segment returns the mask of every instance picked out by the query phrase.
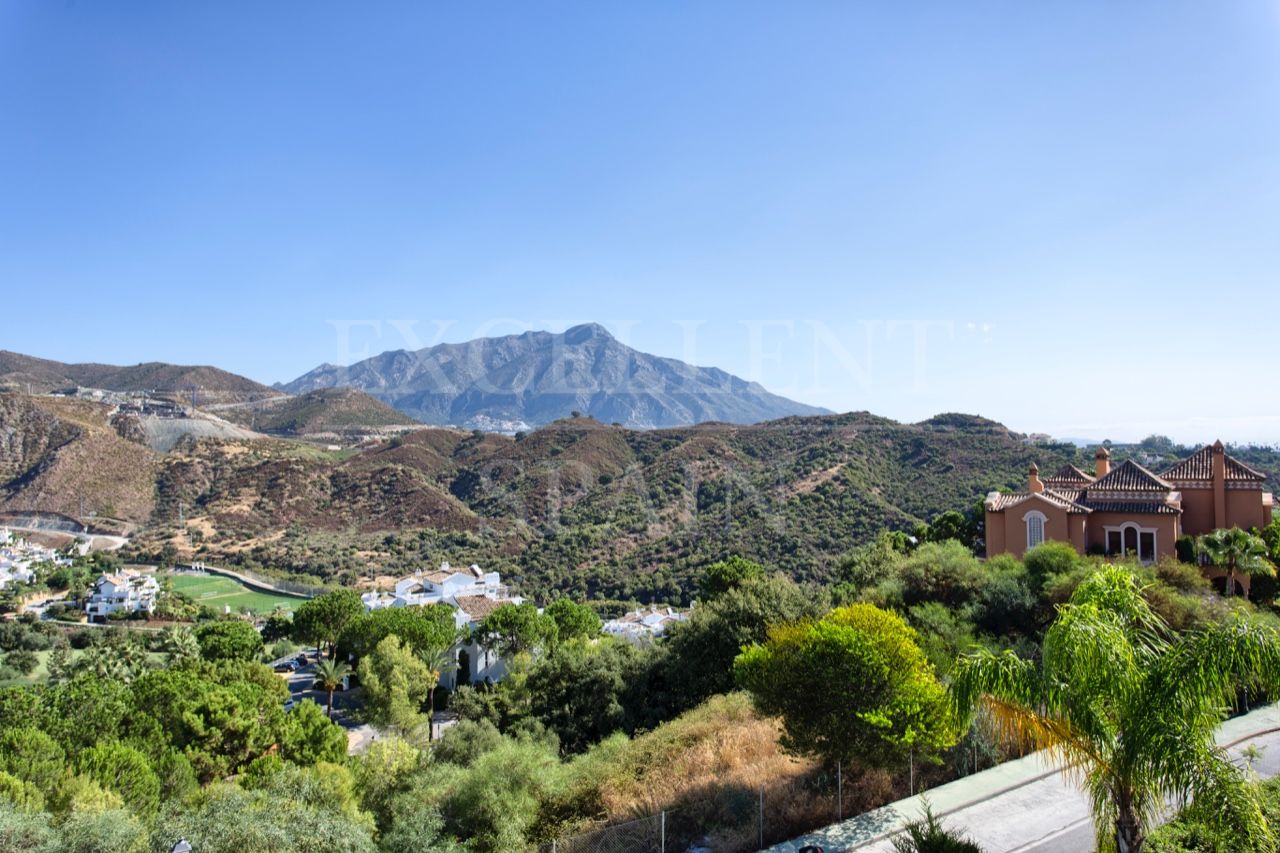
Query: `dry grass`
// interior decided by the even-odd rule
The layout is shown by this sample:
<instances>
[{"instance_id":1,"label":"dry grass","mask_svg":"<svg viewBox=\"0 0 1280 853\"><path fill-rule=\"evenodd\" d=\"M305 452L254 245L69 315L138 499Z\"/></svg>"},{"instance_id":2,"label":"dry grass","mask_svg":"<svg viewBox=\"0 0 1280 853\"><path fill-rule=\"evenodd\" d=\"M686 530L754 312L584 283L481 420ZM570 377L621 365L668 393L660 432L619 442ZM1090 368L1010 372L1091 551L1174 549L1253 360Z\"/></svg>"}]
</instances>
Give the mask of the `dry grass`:
<instances>
[{"instance_id":1,"label":"dry grass","mask_svg":"<svg viewBox=\"0 0 1280 853\"><path fill-rule=\"evenodd\" d=\"M632 740L617 735L569 766L570 784L564 800L553 805L544 819L544 834L549 837L580 834L666 811L668 840L678 849L697 843L727 853L758 849L760 802L763 791L766 842L787 839L836 820L835 777L815 762L785 753L779 743L778 721L757 716L743 693L714 697L702 706ZM900 795L890 774L879 772L845 774L844 816L876 807Z\"/></svg>"}]
</instances>

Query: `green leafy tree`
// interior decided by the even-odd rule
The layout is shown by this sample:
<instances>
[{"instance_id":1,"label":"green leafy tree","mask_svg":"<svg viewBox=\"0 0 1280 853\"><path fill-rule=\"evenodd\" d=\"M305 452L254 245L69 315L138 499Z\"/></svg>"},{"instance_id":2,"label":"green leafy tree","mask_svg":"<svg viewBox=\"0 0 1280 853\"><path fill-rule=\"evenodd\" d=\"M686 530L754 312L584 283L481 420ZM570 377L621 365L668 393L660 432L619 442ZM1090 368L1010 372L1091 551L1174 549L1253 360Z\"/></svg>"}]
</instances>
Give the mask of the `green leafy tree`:
<instances>
[{"instance_id":1,"label":"green leafy tree","mask_svg":"<svg viewBox=\"0 0 1280 853\"><path fill-rule=\"evenodd\" d=\"M528 848L528 836L538 817L541 803L555 790L561 774L559 761L554 751L530 739L516 740L506 739L501 747L480 757L450 788L440 805L446 828L456 837L466 839L477 853L504 853Z\"/></svg>"},{"instance_id":2,"label":"green leafy tree","mask_svg":"<svg viewBox=\"0 0 1280 853\"><path fill-rule=\"evenodd\" d=\"M804 588L781 575L751 580L694 609L688 621L673 627L665 644L667 653L662 658L670 701L668 710L675 713L693 707L712 695L728 692L734 688L733 663L743 647L766 640L770 626L789 623L816 616L826 609L826 599L820 591Z\"/></svg>"},{"instance_id":3,"label":"green leafy tree","mask_svg":"<svg viewBox=\"0 0 1280 853\"><path fill-rule=\"evenodd\" d=\"M1242 573L1251 576L1275 576L1275 569L1268 558L1268 549L1263 539L1239 528L1235 527L1228 529L1219 529L1200 537L1197 544L1199 552L1207 562L1223 570L1226 574L1225 595L1233 596L1237 575Z\"/></svg>"},{"instance_id":4,"label":"green leafy tree","mask_svg":"<svg viewBox=\"0 0 1280 853\"><path fill-rule=\"evenodd\" d=\"M31 783L47 797L53 793L62 779L65 766L65 752L47 733L32 727L7 729L0 733L0 769L25 782Z\"/></svg>"},{"instance_id":5,"label":"green leafy tree","mask_svg":"<svg viewBox=\"0 0 1280 853\"><path fill-rule=\"evenodd\" d=\"M186 838L198 853L245 853L249 851L270 851L274 853L373 853L376 849L368 826L354 820L333 804L293 796L294 792L279 793L270 788L246 790L230 783L217 783L206 790L192 807L172 803L161 813L153 837L164 839Z\"/></svg>"},{"instance_id":6,"label":"green leafy tree","mask_svg":"<svg viewBox=\"0 0 1280 853\"><path fill-rule=\"evenodd\" d=\"M255 661L263 651L263 644L261 636L255 628L247 622L237 619L208 622L200 625L194 630L194 635L199 645L201 657L209 661L231 660Z\"/></svg>"},{"instance_id":7,"label":"green leafy tree","mask_svg":"<svg viewBox=\"0 0 1280 853\"><path fill-rule=\"evenodd\" d=\"M1176 636L1150 608L1135 575L1126 566L1109 565L1080 584L1045 635L1040 663L986 651L962 658L952 670L952 696L962 714L984 704L990 720L1007 738L1048 750L1084 783L1092 804L1099 848L1135 853L1143 848L1148 830L1168 800L1194 800L1238 835L1239 850L1272 850L1273 838L1248 784L1214 742L1214 729L1237 700L1237 689L1247 685L1274 693L1280 686L1280 634L1237 618Z\"/></svg>"},{"instance_id":8,"label":"green leafy tree","mask_svg":"<svg viewBox=\"0 0 1280 853\"><path fill-rule=\"evenodd\" d=\"M47 689L43 697L43 705L39 717L41 728L55 738L65 750L72 752L92 746L101 740L123 739L124 727L133 717L134 703L130 685L116 680L103 679L90 672L80 672L67 681Z\"/></svg>"},{"instance_id":9,"label":"green leafy tree","mask_svg":"<svg viewBox=\"0 0 1280 853\"><path fill-rule=\"evenodd\" d=\"M333 694L342 685L344 681L353 671L350 665L334 658L326 658L317 664L315 670L315 686L326 691L327 697L327 715L331 720L333 709Z\"/></svg>"},{"instance_id":10,"label":"green leafy tree","mask_svg":"<svg viewBox=\"0 0 1280 853\"><path fill-rule=\"evenodd\" d=\"M575 639L589 639L597 636L601 633L602 622L599 616L591 608L566 598L558 598L545 608L544 614L556 623L558 640L563 641Z\"/></svg>"},{"instance_id":11,"label":"green leafy tree","mask_svg":"<svg viewBox=\"0 0 1280 853\"><path fill-rule=\"evenodd\" d=\"M16 649L6 653L3 659L5 664L25 676L30 675L35 670L39 663L39 659L34 652L24 649Z\"/></svg>"},{"instance_id":12,"label":"green leafy tree","mask_svg":"<svg viewBox=\"0 0 1280 853\"><path fill-rule=\"evenodd\" d=\"M281 680L259 663L224 662L203 665L207 670L164 670L145 675L134 684L135 713L129 723L131 729L154 733L185 754L202 782L226 777L264 753L279 740L284 721L282 702L289 692ZM250 672L258 674L261 682L250 680Z\"/></svg>"},{"instance_id":13,"label":"green leafy tree","mask_svg":"<svg viewBox=\"0 0 1280 853\"><path fill-rule=\"evenodd\" d=\"M69 648L65 645L59 645L52 649L46 662L46 668L49 674L49 683L58 684L71 676L73 670L71 657Z\"/></svg>"},{"instance_id":14,"label":"green leafy tree","mask_svg":"<svg viewBox=\"0 0 1280 853\"><path fill-rule=\"evenodd\" d=\"M364 606L359 593L351 589L338 589L304 602L295 609L293 616L293 635L298 641L319 646L325 643L332 654L344 630L349 623L364 613Z\"/></svg>"},{"instance_id":15,"label":"green leafy tree","mask_svg":"<svg viewBox=\"0 0 1280 853\"><path fill-rule=\"evenodd\" d=\"M504 737L495 724L487 719L462 719L456 724L448 728L439 740L433 745L432 756L435 761L450 763L464 767L470 766L482 755L499 748L504 742Z\"/></svg>"},{"instance_id":16,"label":"green leafy tree","mask_svg":"<svg viewBox=\"0 0 1280 853\"><path fill-rule=\"evenodd\" d=\"M96 781L106 789L117 793L132 812L145 818L154 815L158 808L160 799L160 782L146 756L132 747L116 742L104 742L82 751L76 759L77 770Z\"/></svg>"},{"instance_id":17,"label":"green leafy tree","mask_svg":"<svg viewBox=\"0 0 1280 853\"><path fill-rule=\"evenodd\" d=\"M835 610L820 620L772 628L767 641L747 648L735 663L735 675L764 713L781 717L785 728L784 743L791 749L832 762L839 760L886 768L906 762L910 756L928 757L956 742L956 729L945 692L916 642L916 634L900 616L868 604L857 604Z\"/></svg>"},{"instance_id":18,"label":"green leafy tree","mask_svg":"<svg viewBox=\"0 0 1280 853\"><path fill-rule=\"evenodd\" d=\"M291 616L284 611L276 610L271 613L265 621L261 633L265 643L272 643L292 637L294 633L294 626Z\"/></svg>"},{"instance_id":19,"label":"green leafy tree","mask_svg":"<svg viewBox=\"0 0 1280 853\"><path fill-rule=\"evenodd\" d=\"M375 740L364 753L351 757L351 768L357 793L362 807L373 815L380 830L385 833L391 824L393 801L398 794L405 790L410 777L418 767L422 752L403 739L395 736L387 736Z\"/></svg>"},{"instance_id":20,"label":"green leafy tree","mask_svg":"<svg viewBox=\"0 0 1280 853\"><path fill-rule=\"evenodd\" d=\"M365 694L367 718L376 725L391 728L407 733L416 731L427 721L420 711L428 695L430 671L417 655L395 636L389 636L380 642L373 652L360 660L357 670Z\"/></svg>"},{"instance_id":21,"label":"green leafy tree","mask_svg":"<svg viewBox=\"0 0 1280 853\"><path fill-rule=\"evenodd\" d=\"M383 608L359 615L348 624L341 635L340 649L357 657L362 657L372 652L385 637L394 635L420 655L451 647L458 636L453 608L447 605L438 604L426 606Z\"/></svg>"},{"instance_id":22,"label":"green leafy tree","mask_svg":"<svg viewBox=\"0 0 1280 853\"><path fill-rule=\"evenodd\" d=\"M758 579L765 575L764 567L756 563L736 555L710 565L704 571L698 587L698 599L705 602L712 600L750 580Z\"/></svg>"},{"instance_id":23,"label":"green leafy tree","mask_svg":"<svg viewBox=\"0 0 1280 853\"><path fill-rule=\"evenodd\" d=\"M535 605L529 602L519 604L507 603L497 608L484 619L477 632L477 640L482 647L495 652L504 658L546 647L555 641L557 628L555 620L544 614L539 614Z\"/></svg>"},{"instance_id":24,"label":"green leafy tree","mask_svg":"<svg viewBox=\"0 0 1280 853\"><path fill-rule=\"evenodd\" d=\"M279 742L281 757L299 766L308 766L321 762L341 763L347 756L348 740L345 730L333 722L314 701L306 699L286 715Z\"/></svg>"},{"instance_id":25,"label":"green leafy tree","mask_svg":"<svg viewBox=\"0 0 1280 853\"><path fill-rule=\"evenodd\" d=\"M936 516L928 528L928 540L934 542L942 542L950 540L958 541L971 549L976 537L976 531L969 517L962 513L950 509Z\"/></svg>"},{"instance_id":26,"label":"green leafy tree","mask_svg":"<svg viewBox=\"0 0 1280 853\"><path fill-rule=\"evenodd\" d=\"M634 657L639 654L631 645L614 639L592 644L579 641L561 644L535 663L528 674L527 687L530 697L532 715L558 736L563 751L569 754L580 753L610 734L625 727L623 697L627 687L626 675Z\"/></svg>"}]
</instances>

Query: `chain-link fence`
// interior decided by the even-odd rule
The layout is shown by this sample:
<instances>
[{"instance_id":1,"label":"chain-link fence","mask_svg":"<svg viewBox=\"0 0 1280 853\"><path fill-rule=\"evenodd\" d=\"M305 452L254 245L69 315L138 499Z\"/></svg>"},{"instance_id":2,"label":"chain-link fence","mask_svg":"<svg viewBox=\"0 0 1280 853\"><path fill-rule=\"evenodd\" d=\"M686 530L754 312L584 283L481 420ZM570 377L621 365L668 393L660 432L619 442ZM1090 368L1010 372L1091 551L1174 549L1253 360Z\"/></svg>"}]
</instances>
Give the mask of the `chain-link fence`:
<instances>
[{"instance_id":1,"label":"chain-link fence","mask_svg":"<svg viewBox=\"0 0 1280 853\"><path fill-rule=\"evenodd\" d=\"M909 766L900 772L860 771L850 776L837 767L810 772L788 778L767 780L757 787L733 786L707 792L705 797L692 797L677 807L635 820L560 839L540 846L541 853L750 853L909 795L914 782L916 793L933 781L932 774Z\"/></svg>"},{"instance_id":2,"label":"chain-link fence","mask_svg":"<svg viewBox=\"0 0 1280 853\"><path fill-rule=\"evenodd\" d=\"M666 816L664 812L659 814L624 823L616 824L594 831L554 841L539 848L546 853L648 853L666 850L665 826Z\"/></svg>"}]
</instances>

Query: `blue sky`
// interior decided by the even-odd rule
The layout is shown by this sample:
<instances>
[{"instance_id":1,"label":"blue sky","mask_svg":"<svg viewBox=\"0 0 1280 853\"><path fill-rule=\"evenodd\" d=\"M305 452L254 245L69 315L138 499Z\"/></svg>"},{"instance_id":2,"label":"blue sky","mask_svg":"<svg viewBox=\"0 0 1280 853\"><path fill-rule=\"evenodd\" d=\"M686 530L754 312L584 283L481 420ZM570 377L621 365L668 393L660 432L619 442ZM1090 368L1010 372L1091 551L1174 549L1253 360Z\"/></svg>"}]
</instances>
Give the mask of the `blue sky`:
<instances>
[{"instance_id":1,"label":"blue sky","mask_svg":"<svg viewBox=\"0 0 1280 853\"><path fill-rule=\"evenodd\" d=\"M1280 440L1276 380L1280 253L1280 0L1230 2L892 3L521 3L129 2L0 0L0 347L61 360L209 362L263 381L287 380L322 362L470 337L599 321L637 348L721 367L806 402L915 421L941 411L979 412L1021 430L1122 439L1159 431L1184 440Z\"/></svg>"}]
</instances>

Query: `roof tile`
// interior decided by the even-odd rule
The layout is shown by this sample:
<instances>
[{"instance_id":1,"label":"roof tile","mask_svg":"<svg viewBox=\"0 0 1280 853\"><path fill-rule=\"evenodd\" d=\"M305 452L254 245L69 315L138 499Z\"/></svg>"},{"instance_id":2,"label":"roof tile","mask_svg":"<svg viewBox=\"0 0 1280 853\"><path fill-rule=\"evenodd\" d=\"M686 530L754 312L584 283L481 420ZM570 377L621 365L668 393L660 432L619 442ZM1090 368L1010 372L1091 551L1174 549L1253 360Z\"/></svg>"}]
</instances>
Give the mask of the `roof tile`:
<instances>
[{"instance_id":1,"label":"roof tile","mask_svg":"<svg viewBox=\"0 0 1280 853\"><path fill-rule=\"evenodd\" d=\"M1099 491L1120 492L1165 492L1172 491L1174 487L1131 459L1127 459L1103 477L1092 482L1087 488L1089 492Z\"/></svg>"},{"instance_id":2,"label":"roof tile","mask_svg":"<svg viewBox=\"0 0 1280 853\"><path fill-rule=\"evenodd\" d=\"M1187 481L1212 481L1213 463L1213 446L1206 446L1164 472L1163 477L1170 480ZM1229 455L1224 453L1226 480L1241 482L1262 482L1266 480L1265 475L1245 465Z\"/></svg>"}]
</instances>

